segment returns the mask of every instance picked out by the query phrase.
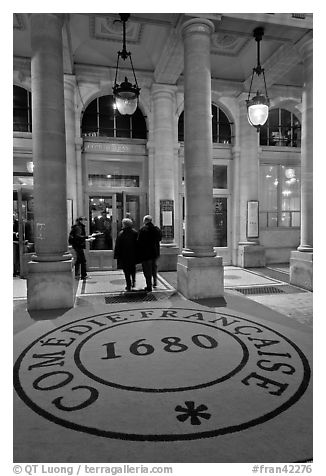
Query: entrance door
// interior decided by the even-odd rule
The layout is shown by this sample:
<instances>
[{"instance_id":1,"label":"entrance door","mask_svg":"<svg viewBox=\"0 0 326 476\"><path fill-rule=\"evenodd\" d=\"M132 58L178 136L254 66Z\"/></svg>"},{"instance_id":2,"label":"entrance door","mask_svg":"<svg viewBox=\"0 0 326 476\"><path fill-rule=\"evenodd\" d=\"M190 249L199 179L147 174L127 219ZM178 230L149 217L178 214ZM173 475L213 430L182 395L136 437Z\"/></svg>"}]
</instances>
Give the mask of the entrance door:
<instances>
[{"instance_id":1,"label":"entrance door","mask_svg":"<svg viewBox=\"0 0 326 476\"><path fill-rule=\"evenodd\" d=\"M33 194L32 183L30 187L14 184L13 195L13 274L22 278L27 277L27 264L35 250L34 247L34 222L33 199Z\"/></svg>"},{"instance_id":2,"label":"entrance door","mask_svg":"<svg viewBox=\"0 0 326 476\"><path fill-rule=\"evenodd\" d=\"M135 194L129 194L125 192L118 192L120 193L89 195L89 233L101 233L94 241L90 242L87 254L87 266L90 271L116 269L116 263L112 256L117 235L122 229L122 218L129 217L134 221L134 226L138 231L140 220L140 196Z\"/></svg>"}]
</instances>

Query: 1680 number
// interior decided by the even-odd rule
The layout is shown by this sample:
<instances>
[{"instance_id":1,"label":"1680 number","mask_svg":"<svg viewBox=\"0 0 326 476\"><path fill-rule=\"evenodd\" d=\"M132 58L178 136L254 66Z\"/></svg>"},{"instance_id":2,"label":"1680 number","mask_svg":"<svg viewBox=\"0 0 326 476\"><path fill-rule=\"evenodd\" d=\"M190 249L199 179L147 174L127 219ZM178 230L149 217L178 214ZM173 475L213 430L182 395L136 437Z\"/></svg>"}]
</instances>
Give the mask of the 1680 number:
<instances>
[{"instance_id":1,"label":"1680 number","mask_svg":"<svg viewBox=\"0 0 326 476\"><path fill-rule=\"evenodd\" d=\"M146 356L152 354L155 350L153 346L149 343L145 343L146 339L139 339L132 343L129 348L130 353L136 356ZM182 343L180 338L175 336L168 337L161 338L162 343L167 344L163 347L163 351L175 353L187 351L188 346ZM202 334L198 334L191 337L192 342L197 346L204 349L213 349L218 346L218 342L212 337L207 335ZM122 355L117 355L115 347L116 342L110 342L102 345L106 348L106 356L101 358L104 360L118 358Z\"/></svg>"}]
</instances>

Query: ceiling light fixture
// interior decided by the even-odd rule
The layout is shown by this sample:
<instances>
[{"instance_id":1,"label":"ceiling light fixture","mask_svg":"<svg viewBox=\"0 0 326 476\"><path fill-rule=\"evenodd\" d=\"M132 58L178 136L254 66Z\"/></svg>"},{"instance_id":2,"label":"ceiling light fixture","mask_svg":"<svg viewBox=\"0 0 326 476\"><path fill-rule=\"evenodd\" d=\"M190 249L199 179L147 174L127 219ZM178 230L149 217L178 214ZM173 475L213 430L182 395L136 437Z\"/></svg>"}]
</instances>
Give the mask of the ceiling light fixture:
<instances>
[{"instance_id":1,"label":"ceiling light fixture","mask_svg":"<svg viewBox=\"0 0 326 476\"><path fill-rule=\"evenodd\" d=\"M259 132L261 126L264 125L268 118L269 110L269 102L270 102L268 97L264 70L261 66L260 61L260 42L264 34L264 29L261 27L259 27L254 30L253 35L257 43L257 66L253 70L248 98L246 102L247 106L248 120L251 125L257 129L257 132ZM250 99L251 91L254 77L255 73L259 79L261 73L264 81L265 92L265 96L259 92L258 88L256 96Z\"/></svg>"},{"instance_id":2,"label":"ceiling light fixture","mask_svg":"<svg viewBox=\"0 0 326 476\"><path fill-rule=\"evenodd\" d=\"M132 115L136 111L138 104L138 100L140 92L140 88L138 86L132 61L131 57L131 53L126 51L126 23L130 17L130 13L120 13L120 20L123 24L123 46L122 51L118 51L117 64L116 68L115 79L113 89L113 93L115 100L116 107L121 115ZM117 83L117 79L119 67L120 56L124 61L129 58L132 70L134 76L135 84L133 85L129 82L126 76L124 81L119 84Z\"/></svg>"}]
</instances>

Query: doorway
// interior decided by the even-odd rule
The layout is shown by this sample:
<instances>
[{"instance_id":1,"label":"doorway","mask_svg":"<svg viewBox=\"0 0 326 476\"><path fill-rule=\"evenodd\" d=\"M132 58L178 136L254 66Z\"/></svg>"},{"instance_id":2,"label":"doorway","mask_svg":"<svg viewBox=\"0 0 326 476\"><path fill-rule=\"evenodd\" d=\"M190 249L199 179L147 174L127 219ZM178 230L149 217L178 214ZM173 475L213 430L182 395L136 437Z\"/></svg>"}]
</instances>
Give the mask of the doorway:
<instances>
[{"instance_id":1,"label":"doorway","mask_svg":"<svg viewBox=\"0 0 326 476\"><path fill-rule=\"evenodd\" d=\"M90 242L89 246L86 252L87 256L88 269L92 271L116 269L116 264L113 255L115 243L118 234L122 228L122 219L128 217L132 219L134 228L138 230L140 226L140 220L141 212L144 208L144 199L143 195L123 191L112 193L98 193L90 194L88 198L88 206L89 214L88 218L89 228L89 234L98 233L94 241Z\"/></svg>"},{"instance_id":2,"label":"doorway","mask_svg":"<svg viewBox=\"0 0 326 476\"><path fill-rule=\"evenodd\" d=\"M35 250L34 245L34 220L33 197L33 184L31 179L31 183L23 185L19 184L14 184L13 189L13 275L17 277L26 278L27 274L27 264ZM27 182L26 178L23 179Z\"/></svg>"}]
</instances>

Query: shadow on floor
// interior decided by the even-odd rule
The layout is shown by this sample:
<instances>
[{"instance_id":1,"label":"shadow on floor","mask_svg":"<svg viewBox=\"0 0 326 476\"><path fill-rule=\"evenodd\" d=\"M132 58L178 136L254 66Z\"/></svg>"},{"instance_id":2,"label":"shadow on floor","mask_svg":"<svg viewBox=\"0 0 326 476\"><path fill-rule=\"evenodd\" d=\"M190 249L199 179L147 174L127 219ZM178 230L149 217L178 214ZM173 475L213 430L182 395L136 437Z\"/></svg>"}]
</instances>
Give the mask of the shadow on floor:
<instances>
[{"instance_id":1,"label":"shadow on floor","mask_svg":"<svg viewBox=\"0 0 326 476\"><path fill-rule=\"evenodd\" d=\"M45 310L40 310L28 311L28 313L33 320L35 321L52 320L58 318L62 316L68 311L71 309L69 308L64 308L60 309L55 309L49 310L43 311Z\"/></svg>"},{"instance_id":2,"label":"shadow on floor","mask_svg":"<svg viewBox=\"0 0 326 476\"><path fill-rule=\"evenodd\" d=\"M227 302L224 297L218 297L214 298L194 299L189 299L189 301L191 301L200 305L208 307L227 307Z\"/></svg>"}]
</instances>

